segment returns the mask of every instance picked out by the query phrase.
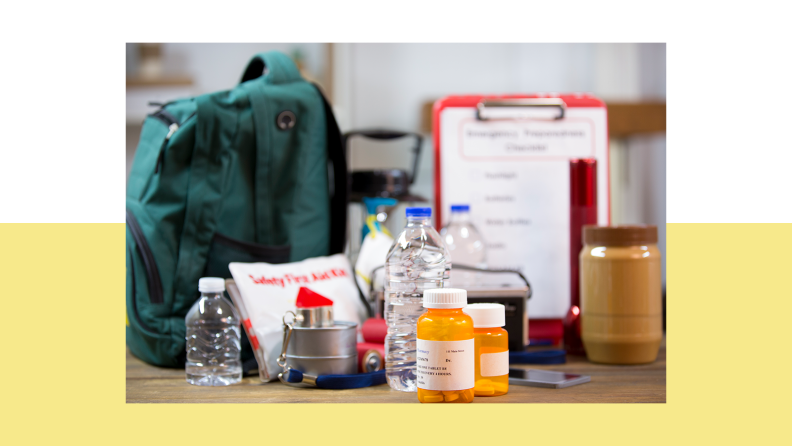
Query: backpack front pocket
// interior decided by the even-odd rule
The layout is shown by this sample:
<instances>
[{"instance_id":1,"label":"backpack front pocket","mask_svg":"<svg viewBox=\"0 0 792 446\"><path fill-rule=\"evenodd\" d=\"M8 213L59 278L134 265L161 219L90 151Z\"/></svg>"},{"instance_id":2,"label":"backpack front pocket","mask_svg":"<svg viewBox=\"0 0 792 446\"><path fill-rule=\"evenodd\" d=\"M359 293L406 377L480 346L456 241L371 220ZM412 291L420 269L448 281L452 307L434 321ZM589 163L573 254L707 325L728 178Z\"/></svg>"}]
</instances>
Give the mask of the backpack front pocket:
<instances>
[{"instance_id":1,"label":"backpack front pocket","mask_svg":"<svg viewBox=\"0 0 792 446\"><path fill-rule=\"evenodd\" d=\"M178 367L183 365L183 353L184 323L183 318L159 317L153 313L163 311L162 305L153 305L148 302L147 292L149 284L144 264L134 247L128 245L127 252L127 285L126 308L127 314L126 343L132 353L137 357L149 363L163 366Z\"/></svg>"},{"instance_id":2,"label":"backpack front pocket","mask_svg":"<svg viewBox=\"0 0 792 446\"><path fill-rule=\"evenodd\" d=\"M147 279L150 302L153 304L160 304L164 302L163 289L159 273L153 253L143 232L135 216L127 209L126 216L127 225L135 242L136 247L144 266L144 271L146 275Z\"/></svg>"},{"instance_id":3,"label":"backpack front pocket","mask_svg":"<svg viewBox=\"0 0 792 446\"><path fill-rule=\"evenodd\" d=\"M204 276L230 278L232 277L227 265L232 262L238 262L249 263L262 262L276 264L288 262L292 248L288 245L278 246L271 246L242 241L216 232L211 243Z\"/></svg>"}]
</instances>

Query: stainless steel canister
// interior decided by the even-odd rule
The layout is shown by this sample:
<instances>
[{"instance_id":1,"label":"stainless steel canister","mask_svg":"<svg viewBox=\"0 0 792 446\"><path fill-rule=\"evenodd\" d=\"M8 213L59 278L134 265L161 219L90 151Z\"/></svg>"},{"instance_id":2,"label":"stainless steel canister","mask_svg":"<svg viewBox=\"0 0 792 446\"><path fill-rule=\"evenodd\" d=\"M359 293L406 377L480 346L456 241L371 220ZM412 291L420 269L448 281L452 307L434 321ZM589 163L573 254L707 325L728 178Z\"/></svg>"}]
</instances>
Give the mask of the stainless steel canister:
<instances>
[{"instance_id":1,"label":"stainless steel canister","mask_svg":"<svg viewBox=\"0 0 792 446\"><path fill-rule=\"evenodd\" d=\"M301 327L294 325L285 355L287 366L313 376L328 374L352 374L357 373L357 323L336 321L332 327Z\"/></svg>"}]
</instances>

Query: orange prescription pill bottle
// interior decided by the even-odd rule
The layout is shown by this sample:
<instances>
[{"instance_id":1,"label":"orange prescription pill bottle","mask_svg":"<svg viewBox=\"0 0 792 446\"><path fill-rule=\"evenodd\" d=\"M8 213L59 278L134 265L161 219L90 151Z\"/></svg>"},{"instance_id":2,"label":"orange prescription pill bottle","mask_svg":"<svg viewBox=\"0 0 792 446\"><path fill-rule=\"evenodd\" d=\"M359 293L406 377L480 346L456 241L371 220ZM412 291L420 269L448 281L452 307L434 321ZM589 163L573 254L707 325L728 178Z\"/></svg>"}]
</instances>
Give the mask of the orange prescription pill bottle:
<instances>
[{"instance_id":1,"label":"orange prescription pill bottle","mask_svg":"<svg viewBox=\"0 0 792 446\"><path fill-rule=\"evenodd\" d=\"M425 290L423 298L423 306L429 310L417 320L417 368L417 393L419 401L423 403L468 403L474 400L474 330L472 318L461 310L468 303L466 290L447 288Z\"/></svg>"},{"instance_id":2,"label":"orange prescription pill bottle","mask_svg":"<svg viewBox=\"0 0 792 446\"><path fill-rule=\"evenodd\" d=\"M474 390L475 396L499 396L508 393L509 365L508 334L506 330L502 328L505 324L505 308L503 304L481 303L466 306L463 311L472 317L474 326L475 382Z\"/></svg>"}]
</instances>

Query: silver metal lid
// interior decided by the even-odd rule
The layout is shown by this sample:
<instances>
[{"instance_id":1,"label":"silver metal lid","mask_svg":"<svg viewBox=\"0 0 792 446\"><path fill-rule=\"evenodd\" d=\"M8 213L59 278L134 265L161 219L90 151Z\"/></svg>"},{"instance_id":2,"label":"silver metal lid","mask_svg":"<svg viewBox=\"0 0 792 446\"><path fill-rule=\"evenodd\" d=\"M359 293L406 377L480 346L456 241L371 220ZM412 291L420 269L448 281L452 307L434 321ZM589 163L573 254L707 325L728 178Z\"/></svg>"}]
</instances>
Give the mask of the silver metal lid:
<instances>
[{"instance_id":1,"label":"silver metal lid","mask_svg":"<svg viewBox=\"0 0 792 446\"><path fill-rule=\"evenodd\" d=\"M332 327L334 323L332 306L321 306L319 307L297 308L296 307L294 323L294 327L318 328L319 327Z\"/></svg>"}]
</instances>

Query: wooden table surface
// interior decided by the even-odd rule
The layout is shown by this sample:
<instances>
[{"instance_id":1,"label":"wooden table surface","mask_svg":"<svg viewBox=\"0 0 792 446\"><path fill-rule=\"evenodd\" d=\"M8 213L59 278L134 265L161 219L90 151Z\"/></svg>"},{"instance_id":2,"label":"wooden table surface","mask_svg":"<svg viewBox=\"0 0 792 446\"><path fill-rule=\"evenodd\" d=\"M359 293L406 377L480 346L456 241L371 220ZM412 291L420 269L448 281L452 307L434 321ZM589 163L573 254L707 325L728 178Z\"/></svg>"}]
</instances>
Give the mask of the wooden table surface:
<instances>
[{"instance_id":1,"label":"wooden table surface","mask_svg":"<svg viewBox=\"0 0 792 446\"><path fill-rule=\"evenodd\" d=\"M257 376L245 377L239 385L224 387L200 387L186 383L183 369L168 369L147 365L126 351L126 402L131 403L364 403L418 403L415 393L392 391L386 384L362 389L336 390L293 388L278 382L262 383ZM510 385L508 394L500 397L476 398L474 403L666 403L666 352L664 340L656 361L652 364L635 366L617 366L594 364L582 357L568 356L566 364L542 366L538 365L526 365L514 367L561 371L591 376L591 382L563 389L552 389Z\"/></svg>"}]
</instances>

